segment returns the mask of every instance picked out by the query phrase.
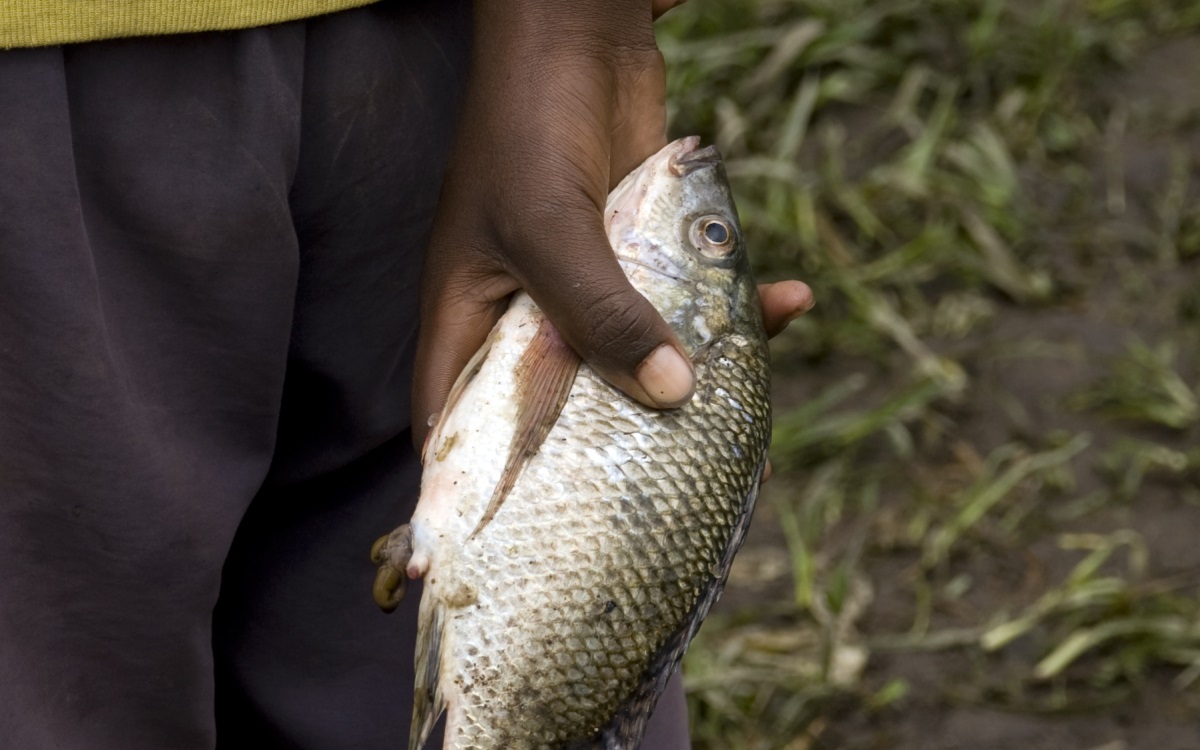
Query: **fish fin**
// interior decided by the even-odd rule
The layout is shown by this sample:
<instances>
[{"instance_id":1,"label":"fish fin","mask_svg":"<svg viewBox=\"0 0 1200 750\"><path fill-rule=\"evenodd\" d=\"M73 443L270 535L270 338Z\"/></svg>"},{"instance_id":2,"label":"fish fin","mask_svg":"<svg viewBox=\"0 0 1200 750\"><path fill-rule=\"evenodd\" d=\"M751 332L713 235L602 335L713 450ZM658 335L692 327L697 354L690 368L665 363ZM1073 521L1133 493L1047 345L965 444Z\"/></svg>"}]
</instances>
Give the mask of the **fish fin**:
<instances>
[{"instance_id":1,"label":"fish fin","mask_svg":"<svg viewBox=\"0 0 1200 750\"><path fill-rule=\"evenodd\" d=\"M445 616L444 606L429 596L423 596L419 613L415 666L416 676L413 715L410 732L409 750L422 750L437 721L446 708L445 700L440 683Z\"/></svg>"},{"instance_id":2,"label":"fish fin","mask_svg":"<svg viewBox=\"0 0 1200 750\"><path fill-rule=\"evenodd\" d=\"M612 720L601 731L591 745L580 745L580 750L595 748L599 750L637 750L643 738L648 720L657 701L665 689L670 678L677 668L687 648L724 588L734 557L744 541L759 492L760 482L766 463L766 450L755 474L743 512L736 523L717 570L702 590L691 612L680 628L662 646L651 661L639 685L628 699L619 707Z\"/></svg>"},{"instance_id":3,"label":"fish fin","mask_svg":"<svg viewBox=\"0 0 1200 750\"><path fill-rule=\"evenodd\" d=\"M506 463L487 507L471 536L472 538L490 522L513 487L528 461L536 454L562 411L573 385L581 360L547 319L543 318L538 330L516 365L517 399L517 425Z\"/></svg>"},{"instance_id":4,"label":"fish fin","mask_svg":"<svg viewBox=\"0 0 1200 750\"><path fill-rule=\"evenodd\" d=\"M421 458L423 466L429 462L429 451L437 450L440 445L439 427L445 416L450 413L461 398L467 387L479 372L498 335L500 321L497 321L481 346L471 357L453 384L441 411L436 414L434 422L422 448Z\"/></svg>"}]
</instances>

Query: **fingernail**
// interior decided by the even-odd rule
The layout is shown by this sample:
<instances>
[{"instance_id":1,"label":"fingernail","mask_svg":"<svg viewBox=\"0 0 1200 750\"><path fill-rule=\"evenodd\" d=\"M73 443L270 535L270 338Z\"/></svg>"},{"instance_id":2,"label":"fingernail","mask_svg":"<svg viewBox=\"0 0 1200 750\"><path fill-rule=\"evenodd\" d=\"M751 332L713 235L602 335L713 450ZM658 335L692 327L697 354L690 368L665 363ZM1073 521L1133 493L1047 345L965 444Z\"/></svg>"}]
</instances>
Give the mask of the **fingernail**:
<instances>
[{"instance_id":1,"label":"fingernail","mask_svg":"<svg viewBox=\"0 0 1200 750\"><path fill-rule=\"evenodd\" d=\"M786 327L812 309L816 303L811 298L804 306L793 310L785 320L782 326Z\"/></svg>"},{"instance_id":2,"label":"fingernail","mask_svg":"<svg viewBox=\"0 0 1200 750\"><path fill-rule=\"evenodd\" d=\"M656 349L639 365L636 376L638 382L651 400L661 407L672 407L681 405L689 400L694 388L691 368L682 355L672 345L664 344Z\"/></svg>"},{"instance_id":3,"label":"fingernail","mask_svg":"<svg viewBox=\"0 0 1200 750\"><path fill-rule=\"evenodd\" d=\"M806 303L801 307L795 310L789 317L787 322L792 322L815 307L815 297L809 297Z\"/></svg>"}]
</instances>

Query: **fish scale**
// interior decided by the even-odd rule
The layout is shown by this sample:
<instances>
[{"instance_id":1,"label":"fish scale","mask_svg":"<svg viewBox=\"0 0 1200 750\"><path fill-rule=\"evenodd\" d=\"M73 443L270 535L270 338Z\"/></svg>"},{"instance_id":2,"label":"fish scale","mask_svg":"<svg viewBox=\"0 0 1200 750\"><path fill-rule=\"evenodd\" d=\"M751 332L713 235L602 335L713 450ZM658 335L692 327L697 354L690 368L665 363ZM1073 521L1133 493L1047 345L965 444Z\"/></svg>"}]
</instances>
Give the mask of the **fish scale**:
<instances>
[{"instance_id":1,"label":"fish scale","mask_svg":"<svg viewBox=\"0 0 1200 750\"><path fill-rule=\"evenodd\" d=\"M412 750L422 746L437 715L447 709L445 748L456 750L558 750L593 748L632 750L640 742L648 713L720 590L753 511L770 431L768 354L756 294L719 157L690 138L671 144L636 171L611 195L607 213L610 239L631 281L663 314L693 362L697 390L687 405L669 410L649 409L616 391L558 341L530 298L519 294L457 386L427 445L421 500L411 523L377 543L381 605L394 606L391 590L407 575L426 578L421 605ZM557 408L526 408L548 393L565 393ZM725 242L705 242L705 226L720 221Z\"/></svg>"},{"instance_id":2,"label":"fish scale","mask_svg":"<svg viewBox=\"0 0 1200 750\"><path fill-rule=\"evenodd\" d=\"M641 679L643 666L683 623L704 587L713 583L727 541L742 514L757 466L731 473L712 470L728 460L715 437L731 432L757 432L753 439L764 440L769 406L747 386L756 380L753 370L706 368L697 375L702 386L689 406L669 413L635 407L589 371L581 372L568 402L543 447L480 540L481 606L472 614L482 638L459 642L449 661L463 666L453 678L463 686L463 713L476 720L461 727L462 747L519 747L528 736L548 739L532 747L549 749L597 730L597 716L610 716ZM598 428L602 420L617 434L647 438L655 448L654 463L627 461L616 465L620 477L610 475L611 464L591 461L588 454L611 444L613 432ZM527 665L521 673L499 673L472 658L484 647L504 653L507 660ZM744 391L751 422L724 406L714 391L719 386ZM514 718L496 710L510 696L518 696L520 735L509 732ZM655 473L656 493L637 491ZM594 498L581 514L579 496ZM573 477L565 492L560 485L562 474ZM693 491L701 483L713 484L707 493Z\"/></svg>"}]
</instances>

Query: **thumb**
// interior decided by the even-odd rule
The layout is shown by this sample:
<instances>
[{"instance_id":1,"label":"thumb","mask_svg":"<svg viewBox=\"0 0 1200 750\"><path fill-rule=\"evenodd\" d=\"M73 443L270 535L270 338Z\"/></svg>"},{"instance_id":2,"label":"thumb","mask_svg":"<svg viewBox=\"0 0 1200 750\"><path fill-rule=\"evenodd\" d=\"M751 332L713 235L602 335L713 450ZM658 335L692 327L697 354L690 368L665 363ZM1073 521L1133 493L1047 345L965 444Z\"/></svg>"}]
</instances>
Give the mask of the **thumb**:
<instances>
[{"instance_id":1,"label":"thumb","mask_svg":"<svg viewBox=\"0 0 1200 750\"><path fill-rule=\"evenodd\" d=\"M576 209L564 209L578 215L543 225L538 237L527 240L540 244L522 257L537 260L520 264L514 271L520 282L575 351L609 383L644 404L658 409L679 406L690 399L695 385L691 365L669 325L646 299L632 287L621 268L605 234L601 217L592 204L582 204ZM558 228L571 230L561 235Z\"/></svg>"},{"instance_id":2,"label":"thumb","mask_svg":"<svg viewBox=\"0 0 1200 750\"><path fill-rule=\"evenodd\" d=\"M690 363L669 325L646 299L632 287L621 268L603 230L602 218L588 202L573 211L560 205L554 221L532 221L527 224L541 230L514 243L524 251L509 257L509 273L471 271L471 262L444 262L436 253L426 267L421 324L413 386L414 443L422 445L430 417L442 409L452 385L502 313L507 295L519 286L526 290L580 357L609 383L650 408L671 408L689 401L695 385Z\"/></svg>"}]
</instances>

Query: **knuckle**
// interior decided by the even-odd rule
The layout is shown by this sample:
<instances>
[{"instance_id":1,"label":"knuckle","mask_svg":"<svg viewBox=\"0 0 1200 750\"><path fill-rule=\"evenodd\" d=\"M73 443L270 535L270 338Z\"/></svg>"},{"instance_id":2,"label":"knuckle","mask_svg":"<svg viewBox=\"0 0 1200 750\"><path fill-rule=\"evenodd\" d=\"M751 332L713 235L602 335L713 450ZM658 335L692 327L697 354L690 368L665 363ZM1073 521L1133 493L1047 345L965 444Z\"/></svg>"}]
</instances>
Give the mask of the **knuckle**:
<instances>
[{"instance_id":1,"label":"knuckle","mask_svg":"<svg viewBox=\"0 0 1200 750\"><path fill-rule=\"evenodd\" d=\"M659 343L654 318L631 295L637 292L610 291L590 300L584 320L584 333L591 356L587 357L600 365L623 370L633 370Z\"/></svg>"},{"instance_id":2,"label":"knuckle","mask_svg":"<svg viewBox=\"0 0 1200 750\"><path fill-rule=\"evenodd\" d=\"M627 76L640 77L650 73L660 73L665 70L665 58L652 37L647 40L632 39L625 42L619 46L608 50L606 62L620 75Z\"/></svg>"}]
</instances>

